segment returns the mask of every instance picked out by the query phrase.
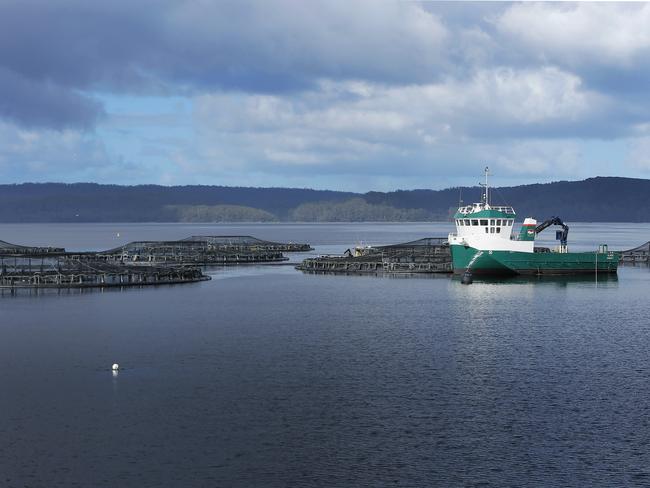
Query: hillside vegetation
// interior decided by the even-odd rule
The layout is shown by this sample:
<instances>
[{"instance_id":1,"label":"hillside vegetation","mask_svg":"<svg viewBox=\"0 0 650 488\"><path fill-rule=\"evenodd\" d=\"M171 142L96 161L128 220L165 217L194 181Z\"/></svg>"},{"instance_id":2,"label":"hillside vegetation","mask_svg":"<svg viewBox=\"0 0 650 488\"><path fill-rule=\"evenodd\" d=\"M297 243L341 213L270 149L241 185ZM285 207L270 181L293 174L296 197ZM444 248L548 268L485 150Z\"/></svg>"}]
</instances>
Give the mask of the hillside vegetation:
<instances>
[{"instance_id":1,"label":"hillside vegetation","mask_svg":"<svg viewBox=\"0 0 650 488\"><path fill-rule=\"evenodd\" d=\"M177 186L169 187L153 185L130 186L102 185L89 183L67 184L52 183L40 184L28 184L0 185L0 222L196 222L349 221L425 221L449 219L461 199L466 203L480 201L480 187L452 188L438 191L430 190L356 193L305 189L204 186ZM598 177L581 181L548 183L496 188L492 192L492 203L513 205L520 218L531 216L541 219L556 215L568 221L606 221L637 222L648 221L650 217L650 180L612 177Z\"/></svg>"},{"instance_id":2,"label":"hillside vegetation","mask_svg":"<svg viewBox=\"0 0 650 488\"><path fill-rule=\"evenodd\" d=\"M250 207L237 205L169 205L164 207L165 220L175 222L271 222L279 220L276 216L267 211Z\"/></svg>"}]
</instances>

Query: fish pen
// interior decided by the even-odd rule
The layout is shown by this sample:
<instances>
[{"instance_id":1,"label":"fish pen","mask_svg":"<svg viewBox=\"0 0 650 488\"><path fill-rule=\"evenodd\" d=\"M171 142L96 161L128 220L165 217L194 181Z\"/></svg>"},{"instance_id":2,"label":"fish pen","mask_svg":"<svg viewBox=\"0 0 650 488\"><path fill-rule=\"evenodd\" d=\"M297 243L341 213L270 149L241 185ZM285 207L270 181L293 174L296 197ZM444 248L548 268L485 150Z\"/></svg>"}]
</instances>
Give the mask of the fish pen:
<instances>
[{"instance_id":1,"label":"fish pen","mask_svg":"<svg viewBox=\"0 0 650 488\"><path fill-rule=\"evenodd\" d=\"M306 259L295 268L308 272L337 273L367 273L371 274L388 273L452 273L452 263L450 251L446 238L432 237L400 244L361 248L356 248L354 252L348 249L343 256L322 256Z\"/></svg>"},{"instance_id":2,"label":"fish pen","mask_svg":"<svg viewBox=\"0 0 650 488\"><path fill-rule=\"evenodd\" d=\"M181 240L167 241L135 241L110 250L92 253L91 259L99 259L109 262L129 264L134 263L157 265L178 264L203 266L277 262L288 261L288 257L284 256L283 252L299 252L313 249L309 244L281 243L261 240L250 236L193 236ZM83 260L87 253L79 253L78 259Z\"/></svg>"},{"instance_id":3,"label":"fish pen","mask_svg":"<svg viewBox=\"0 0 650 488\"><path fill-rule=\"evenodd\" d=\"M73 258L65 254L56 254L0 255L0 288L73 288L137 286L186 283L210 280L209 276L204 275L199 267L177 266L165 266L161 267L129 265L118 265L104 261L81 260Z\"/></svg>"},{"instance_id":4,"label":"fish pen","mask_svg":"<svg viewBox=\"0 0 650 488\"><path fill-rule=\"evenodd\" d=\"M65 252L65 248L49 247L25 246L10 243L0 240L0 255L45 255L60 254Z\"/></svg>"},{"instance_id":5,"label":"fish pen","mask_svg":"<svg viewBox=\"0 0 650 488\"><path fill-rule=\"evenodd\" d=\"M136 241L106 251L67 252L64 248L23 246L0 241L0 288L94 287L146 285L196 282L211 279L201 271L200 266L283 262L289 259L282 253L312 250L308 244L285 243L266 241L249 236L193 236L185 239L173 241Z\"/></svg>"},{"instance_id":6,"label":"fish pen","mask_svg":"<svg viewBox=\"0 0 650 488\"><path fill-rule=\"evenodd\" d=\"M650 265L650 241L635 248L627 250L621 251L620 264L625 265Z\"/></svg>"},{"instance_id":7,"label":"fish pen","mask_svg":"<svg viewBox=\"0 0 650 488\"><path fill-rule=\"evenodd\" d=\"M93 253L92 259L99 259L109 262L129 264L136 263L155 265L178 264L188 264L200 266L288 261L281 251L265 251L241 249L219 249L211 247L204 242L196 241L136 241L110 250ZM84 259L86 253L81 253L78 259Z\"/></svg>"},{"instance_id":8,"label":"fish pen","mask_svg":"<svg viewBox=\"0 0 650 488\"><path fill-rule=\"evenodd\" d=\"M205 243L211 249L227 251L268 251L291 252L305 252L313 250L309 243L292 243L294 242L283 243L263 240L250 236L192 236L182 240L184 241L199 242Z\"/></svg>"}]
</instances>

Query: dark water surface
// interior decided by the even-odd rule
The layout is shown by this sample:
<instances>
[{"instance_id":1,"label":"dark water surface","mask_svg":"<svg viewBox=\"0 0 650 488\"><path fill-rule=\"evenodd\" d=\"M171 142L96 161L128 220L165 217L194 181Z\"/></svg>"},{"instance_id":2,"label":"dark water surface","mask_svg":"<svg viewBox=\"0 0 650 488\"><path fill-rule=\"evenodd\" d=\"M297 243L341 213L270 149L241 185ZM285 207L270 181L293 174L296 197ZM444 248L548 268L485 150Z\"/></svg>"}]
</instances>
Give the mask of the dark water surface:
<instances>
[{"instance_id":1,"label":"dark water surface","mask_svg":"<svg viewBox=\"0 0 650 488\"><path fill-rule=\"evenodd\" d=\"M467 287L451 277L405 278L305 275L286 265L215 268L212 281L188 285L104 291L24 292L0 295L0 487L233 487L368 486L646 486L650 484L650 271L646 268L621 268L617 279L477 282ZM74 249L103 249L131 240L181 238L193 234L249 234L268 239L306 241L318 246L315 253L340 252L358 242L382 244L447 233L449 224L277 225L208 226L164 224L42 225L0 225L0 239L24 244L59 245ZM650 224L575 224L569 237L574 250L593 249L602 241L620 250L650 240ZM115 376L108 370L114 361L125 368Z\"/></svg>"}]
</instances>

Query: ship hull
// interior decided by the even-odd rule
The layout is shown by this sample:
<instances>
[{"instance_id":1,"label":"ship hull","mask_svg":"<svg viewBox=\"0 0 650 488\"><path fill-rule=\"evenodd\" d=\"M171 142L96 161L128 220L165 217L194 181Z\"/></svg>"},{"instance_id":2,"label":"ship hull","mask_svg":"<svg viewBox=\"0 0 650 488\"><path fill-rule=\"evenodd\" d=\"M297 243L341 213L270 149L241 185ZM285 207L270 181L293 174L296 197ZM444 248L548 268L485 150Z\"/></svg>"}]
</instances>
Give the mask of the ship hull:
<instances>
[{"instance_id":1,"label":"ship hull","mask_svg":"<svg viewBox=\"0 0 650 488\"><path fill-rule=\"evenodd\" d=\"M565 275L607 273L616 273L620 256L614 252L589 252L567 253L544 252L544 253L495 250L491 251L482 251L470 246L452 244L450 248L452 257L453 269L455 273L462 273L469 270L474 274L499 276L514 275Z\"/></svg>"}]
</instances>

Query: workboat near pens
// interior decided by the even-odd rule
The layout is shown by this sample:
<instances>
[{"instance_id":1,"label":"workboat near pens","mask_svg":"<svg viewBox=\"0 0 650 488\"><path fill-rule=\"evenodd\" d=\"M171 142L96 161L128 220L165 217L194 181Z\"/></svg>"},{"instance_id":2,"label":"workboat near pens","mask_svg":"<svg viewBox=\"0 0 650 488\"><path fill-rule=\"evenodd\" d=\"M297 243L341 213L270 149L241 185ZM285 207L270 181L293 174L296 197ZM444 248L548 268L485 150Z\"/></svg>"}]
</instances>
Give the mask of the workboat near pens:
<instances>
[{"instance_id":1,"label":"workboat near pens","mask_svg":"<svg viewBox=\"0 0 650 488\"><path fill-rule=\"evenodd\" d=\"M485 181L482 202L460 207L454 216L457 232L449 234L449 242L454 272L468 276L473 274L482 275L565 275L595 273L616 273L620 256L618 252L608 251L607 245L600 244L597 251L587 252L569 252L567 242L569 227L558 217L553 217L540 224L533 218L525 218L518 233L513 233L516 215L512 206L494 206L490 204L488 180L489 170L485 167ZM537 234L552 225L562 228L555 233L560 245L553 249L542 247L534 247Z\"/></svg>"}]
</instances>

